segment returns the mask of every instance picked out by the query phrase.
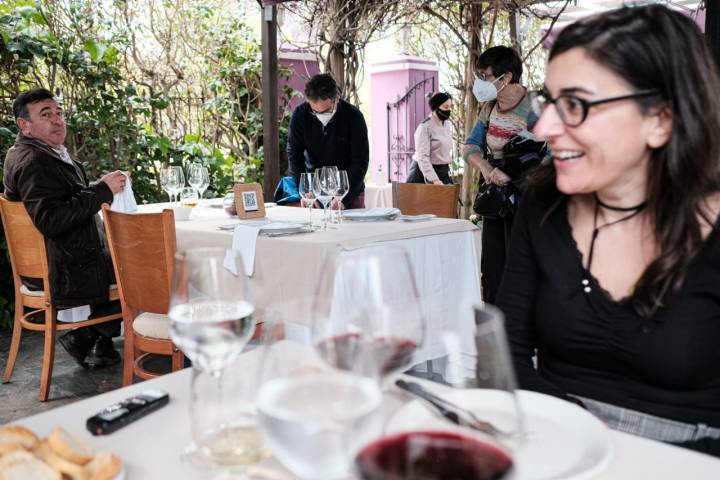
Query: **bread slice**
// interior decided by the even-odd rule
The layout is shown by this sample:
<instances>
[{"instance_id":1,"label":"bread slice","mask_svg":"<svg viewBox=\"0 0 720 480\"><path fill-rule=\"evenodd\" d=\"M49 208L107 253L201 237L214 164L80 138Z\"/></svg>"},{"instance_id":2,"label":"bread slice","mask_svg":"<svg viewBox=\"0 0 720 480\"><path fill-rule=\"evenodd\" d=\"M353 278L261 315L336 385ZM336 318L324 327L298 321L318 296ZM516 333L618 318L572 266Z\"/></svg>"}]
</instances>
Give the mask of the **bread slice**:
<instances>
[{"instance_id":1,"label":"bread slice","mask_svg":"<svg viewBox=\"0 0 720 480\"><path fill-rule=\"evenodd\" d=\"M0 443L0 456L15 450L26 450L25 446L19 443Z\"/></svg>"},{"instance_id":2,"label":"bread slice","mask_svg":"<svg viewBox=\"0 0 720 480\"><path fill-rule=\"evenodd\" d=\"M53 452L65 459L80 465L85 465L93 458L94 452L92 448L83 441L75 437L59 426L54 428L47 438L49 444Z\"/></svg>"},{"instance_id":3,"label":"bread slice","mask_svg":"<svg viewBox=\"0 0 720 480\"><path fill-rule=\"evenodd\" d=\"M34 453L52 468L72 480L87 480L89 476L84 466L65 459L54 452L47 441L43 440L39 444Z\"/></svg>"},{"instance_id":4,"label":"bread slice","mask_svg":"<svg viewBox=\"0 0 720 480\"><path fill-rule=\"evenodd\" d=\"M16 463L20 463L37 458L33 454L24 450L16 450L3 455L0 459L0 471Z\"/></svg>"},{"instance_id":5,"label":"bread slice","mask_svg":"<svg viewBox=\"0 0 720 480\"><path fill-rule=\"evenodd\" d=\"M121 460L110 452L102 451L104 452L98 452L94 457L85 467L86 470L89 474L89 480L111 480L119 474L122 468L122 464Z\"/></svg>"},{"instance_id":6,"label":"bread slice","mask_svg":"<svg viewBox=\"0 0 720 480\"><path fill-rule=\"evenodd\" d=\"M38 437L30 430L20 425L7 425L0 427L0 448L7 448L1 446L10 444L13 445L17 444L28 450L33 449L39 441Z\"/></svg>"},{"instance_id":7,"label":"bread slice","mask_svg":"<svg viewBox=\"0 0 720 480\"><path fill-rule=\"evenodd\" d=\"M61 474L28 452L24 452L30 457L15 458L10 464L0 466L0 480L62 480ZM3 456L6 457L15 453L24 453L17 451Z\"/></svg>"}]
</instances>

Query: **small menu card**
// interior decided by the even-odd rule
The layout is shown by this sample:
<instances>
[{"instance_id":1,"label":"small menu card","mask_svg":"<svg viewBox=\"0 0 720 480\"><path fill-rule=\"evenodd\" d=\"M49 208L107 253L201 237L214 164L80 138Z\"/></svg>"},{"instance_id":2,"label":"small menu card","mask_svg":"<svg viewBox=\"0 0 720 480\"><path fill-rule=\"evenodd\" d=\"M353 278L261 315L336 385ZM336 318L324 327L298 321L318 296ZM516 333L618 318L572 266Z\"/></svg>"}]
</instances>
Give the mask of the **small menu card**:
<instances>
[{"instance_id":1,"label":"small menu card","mask_svg":"<svg viewBox=\"0 0 720 480\"><path fill-rule=\"evenodd\" d=\"M265 211L264 200L261 186L257 183L249 184L234 184L234 192L235 202L238 218L243 219L261 218L265 217Z\"/></svg>"}]
</instances>

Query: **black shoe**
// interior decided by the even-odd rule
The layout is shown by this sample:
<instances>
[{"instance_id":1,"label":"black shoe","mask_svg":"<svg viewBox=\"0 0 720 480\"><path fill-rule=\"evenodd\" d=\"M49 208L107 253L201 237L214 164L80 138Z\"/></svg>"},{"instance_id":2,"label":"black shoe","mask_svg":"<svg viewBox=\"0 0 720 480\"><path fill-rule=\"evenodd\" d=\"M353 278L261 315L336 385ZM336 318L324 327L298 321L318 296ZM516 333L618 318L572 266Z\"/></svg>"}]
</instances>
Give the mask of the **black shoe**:
<instances>
[{"instance_id":1,"label":"black shoe","mask_svg":"<svg viewBox=\"0 0 720 480\"><path fill-rule=\"evenodd\" d=\"M81 366L87 368L87 364L85 361L86 356L95 343L97 338L97 334L88 328L80 328L68 332L58 338L59 342L69 355Z\"/></svg>"},{"instance_id":2,"label":"black shoe","mask_svg":"<svg viewBox=\"0 0 720 480\"><path fill-rule=\"evenodd\" d=\"M120 355L115 349L111 338L103 336L98 336L94 344L90 350L85 360L91 367L100 367L113 365L119 363L121 359Z\"/></svg>"}]
</instances>

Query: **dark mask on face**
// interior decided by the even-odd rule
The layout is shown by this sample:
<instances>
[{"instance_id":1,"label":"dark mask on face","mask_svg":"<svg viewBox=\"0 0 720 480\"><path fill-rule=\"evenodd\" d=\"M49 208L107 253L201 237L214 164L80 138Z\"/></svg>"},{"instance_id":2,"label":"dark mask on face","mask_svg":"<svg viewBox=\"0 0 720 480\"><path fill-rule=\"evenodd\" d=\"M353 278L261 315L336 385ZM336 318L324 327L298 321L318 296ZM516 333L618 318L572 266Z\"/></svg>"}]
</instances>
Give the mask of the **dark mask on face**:
<instances>
[{"instance_id":1,"label":"dark mask on face","mask_svg":"<svg viewBox=\"0 0 720 480\"><path fill-rule=\"evenodd\" d=\"M449 119L451 115L451 110L447 110L439 109L435 111L437 116L441 121L445 121Z\"/></svg>"}]
</instances>

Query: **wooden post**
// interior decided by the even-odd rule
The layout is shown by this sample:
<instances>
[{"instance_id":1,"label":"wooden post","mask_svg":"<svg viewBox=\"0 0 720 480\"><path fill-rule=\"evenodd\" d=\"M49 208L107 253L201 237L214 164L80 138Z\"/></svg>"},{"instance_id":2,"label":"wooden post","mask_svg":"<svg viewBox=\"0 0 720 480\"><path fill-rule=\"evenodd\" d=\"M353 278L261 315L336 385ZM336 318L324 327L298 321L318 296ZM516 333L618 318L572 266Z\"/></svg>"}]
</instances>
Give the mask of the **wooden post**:
<instances>
[{"instance_id":1,"label":"wooden post","mask_svg":"<svg viewBox=\"0 0 720 480\"><path fill-rule=\"evenodd\" d=\"M264 168L264 184L263 188L265 199L273 199L274 190L280 179L279 163L279 151L278 78L277 69L278 65L277 50L277 6L273 4L263 7L262 25L262 93L263 129Z\"/></svg>"}]
</instances>

